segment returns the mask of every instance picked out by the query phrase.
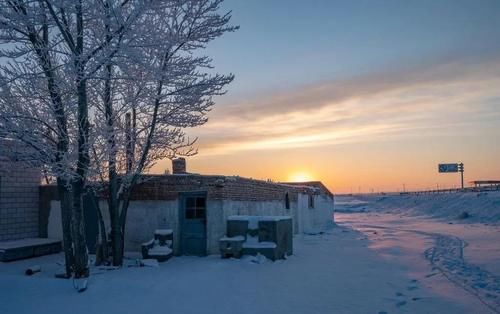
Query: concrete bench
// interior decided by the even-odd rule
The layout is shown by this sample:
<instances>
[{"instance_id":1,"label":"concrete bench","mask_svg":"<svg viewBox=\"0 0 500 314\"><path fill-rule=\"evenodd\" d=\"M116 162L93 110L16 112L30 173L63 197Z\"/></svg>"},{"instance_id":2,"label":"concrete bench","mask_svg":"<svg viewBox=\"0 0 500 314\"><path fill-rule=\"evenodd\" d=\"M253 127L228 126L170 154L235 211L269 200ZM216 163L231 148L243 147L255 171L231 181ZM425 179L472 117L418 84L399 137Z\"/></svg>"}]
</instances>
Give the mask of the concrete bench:
<instances>
[{"instance_id":1,"label":"concrete bench","mask_svg":"<svg viewBox=\"0 0 500 314\"><path fill-rule=\"evenodd\" d=\"M288 216L228 216L226 237L220 239L220 249L222 257L239 257L242 255L254 255L261 254L272 260L283 259L288 255L293 254L293 231L292 218Z\"/></svg>"},{"instance_id":2,"label":"concrete bench","mask_svg":"<svg viewBox=\"0 0 500 314\"><path fill-rule=\"evenodd\" d=\"M165 262L173 256L173 231L170 229L157 229L154 233L154 239L142 244L141 249L142 255L144 259L155 259L159 262Z\"/></svg>"},{"instance_id":3,"label":"concrete bench","mask_svg":"<svg viewBox=\"0 0 500 314\"><path fill-rule=\"evenodd\" d=\"M235 258L239 258L242 256L243 250L243 244L245 240L245 237L240 235L241 236L228 237L224 237L219 240L220 249L221 257L224 258L234 257Z\"/></svg>"},{"instance_id":4,"label":"concrete bench","mask_svg":"<svg viewBox=\"0 0 500 314\"><path fill-rule=\"evenodd\" d=\"M23 259L58 253L62 250L62 244L60 240L51 239L43 238L25 238L27 239L14 240L10 241L0 242L0 261L5 262L13 261Z\"/></svg>"}]
</instances>

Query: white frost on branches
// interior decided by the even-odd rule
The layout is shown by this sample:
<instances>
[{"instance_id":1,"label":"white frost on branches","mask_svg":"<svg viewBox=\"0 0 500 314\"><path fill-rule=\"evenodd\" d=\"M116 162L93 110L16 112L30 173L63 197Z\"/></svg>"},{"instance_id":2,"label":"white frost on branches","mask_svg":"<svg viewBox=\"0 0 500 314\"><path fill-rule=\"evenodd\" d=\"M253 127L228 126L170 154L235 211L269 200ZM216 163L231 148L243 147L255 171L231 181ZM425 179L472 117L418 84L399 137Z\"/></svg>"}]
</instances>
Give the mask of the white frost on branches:
<instances>
[{"instance_id":1,"label":"white frost on branches","mask_svg":"<svg viewBox=\"0 0 500 314\"><path fill-rule=\"evenodd\" d=\"M79 96L78 81L86 81L86 96L89 115L89 128L84 147L89 152L90 160L85 179L107 179L108 154L116 153L118 171L126 182L132 180L132 176L147 171L157 160L182 155L190 155L196 152L192 145L195 141L185 137L183 129L200 125L207 121L207 113L214 104L213 97L224 93L224 87L233 79L232 75L211 74L211 59L194 52L204 48L208 42L237 28L228 25L231 16L218 14L221 0L209 1L78 1L74 0L56 1L1 0L0 6L0 136L18 140L33 148L25 159L35 165L44 167L52 177L65 177L69 182L77 175L79 127L78 108ZM129 146L133 151L132 168L127 171L126 151ZM126 114L131 114L131 136L127 139ZM106 97L110 98L112 116L106 117ZM78 12L84 25L79 29Z\"/></svg>"},{"instance_id":2,"label":"white frost on branches","mask_svg":"<svg viewBox=\"0 0 500 314\"><path fill-rule=\"evenodd\" d=\"M186 137L183 129L201 125L207 121L207 114L214 104L213 97L225 93L224 87L233 80L233 75L214 74L210 58L199 53L211 41L238 28L229 25L230 13L220 14L221 0L0 0L0 137L17 141L28 147L20 158L43 169L48 176L56 179L62 203L64 241L72 244L75 253L66 251L66 264L74 263L73 269L67 268L67 274L74 272L76 277L88 276L87 256L84 236L82 195L90 188L107 194L114 245L113 263L121 265L124 227L131 188L138 182L140 176L159 160L197 153L192 140Z\"/></svg>"}]
</instances>

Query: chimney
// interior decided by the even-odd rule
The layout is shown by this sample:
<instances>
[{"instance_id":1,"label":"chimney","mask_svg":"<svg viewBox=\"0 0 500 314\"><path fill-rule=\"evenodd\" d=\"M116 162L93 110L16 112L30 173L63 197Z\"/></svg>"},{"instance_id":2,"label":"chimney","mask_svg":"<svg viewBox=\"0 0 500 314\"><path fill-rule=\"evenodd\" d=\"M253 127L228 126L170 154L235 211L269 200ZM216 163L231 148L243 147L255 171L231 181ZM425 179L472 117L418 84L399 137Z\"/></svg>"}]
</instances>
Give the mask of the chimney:
<instances>
[{"instance_id":1,"label":"chimney","mask_svg":"<svg viewBox=\"0 0 500 314\"><path fill-rule=\"evenodd\" d=\"M186 172L186 162L185 158L178 158L172 160L172 174L185 174Z\"/></svg>"}]
</instances>

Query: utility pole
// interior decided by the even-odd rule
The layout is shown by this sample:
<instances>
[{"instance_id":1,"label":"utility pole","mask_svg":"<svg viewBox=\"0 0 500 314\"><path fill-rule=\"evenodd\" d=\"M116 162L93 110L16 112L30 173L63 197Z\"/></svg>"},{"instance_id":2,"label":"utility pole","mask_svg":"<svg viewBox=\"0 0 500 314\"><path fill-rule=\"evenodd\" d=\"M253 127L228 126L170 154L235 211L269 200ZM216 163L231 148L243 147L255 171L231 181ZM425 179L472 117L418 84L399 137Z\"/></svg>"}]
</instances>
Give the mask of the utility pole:
<instances>
[{"instance_id":1,"label":"utility pole","mask_svg":"<svg viewBox=\"0 0 500 314\"><path fill-rule=\"evenodd\" d=\"M459 168L459 171L461 175L461 188L463 191L464 187L464 165L462 162L458 164Z\"/></svg>"}]
</instances>

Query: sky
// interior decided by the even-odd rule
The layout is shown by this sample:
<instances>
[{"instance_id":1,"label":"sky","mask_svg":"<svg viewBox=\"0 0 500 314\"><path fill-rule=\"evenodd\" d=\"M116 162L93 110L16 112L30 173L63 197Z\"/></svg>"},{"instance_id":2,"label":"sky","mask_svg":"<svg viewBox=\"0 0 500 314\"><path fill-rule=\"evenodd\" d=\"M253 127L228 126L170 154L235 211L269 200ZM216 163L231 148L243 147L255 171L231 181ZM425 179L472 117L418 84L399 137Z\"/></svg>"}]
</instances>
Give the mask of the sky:
<instances>
[{"instance_id":1,"label":"sky","mask_svg":"<svg viewBox=\"0 0 500 314\"><path fill-rule=\"evenodd\" d=\"M367 1L225 0L223 11L232 11L232 23L241 27L238 31L225 35L209 45L204 53L212 57L215 70L220 73L233 73L235 78L226 95L217 98L206 125L188 130L189 136L198 137L198 155L188 158L188 171L206 174L236 175L279 181L302 180L321 180L335 193L412 190L459 186L459 174L438 174L437 164L443 162L463 162L465 166L465 181L500 178L500 1L472 0ZM154 170L161 173L170 167L169 161L158 163Z\"/></svg>"}]
</instances>

